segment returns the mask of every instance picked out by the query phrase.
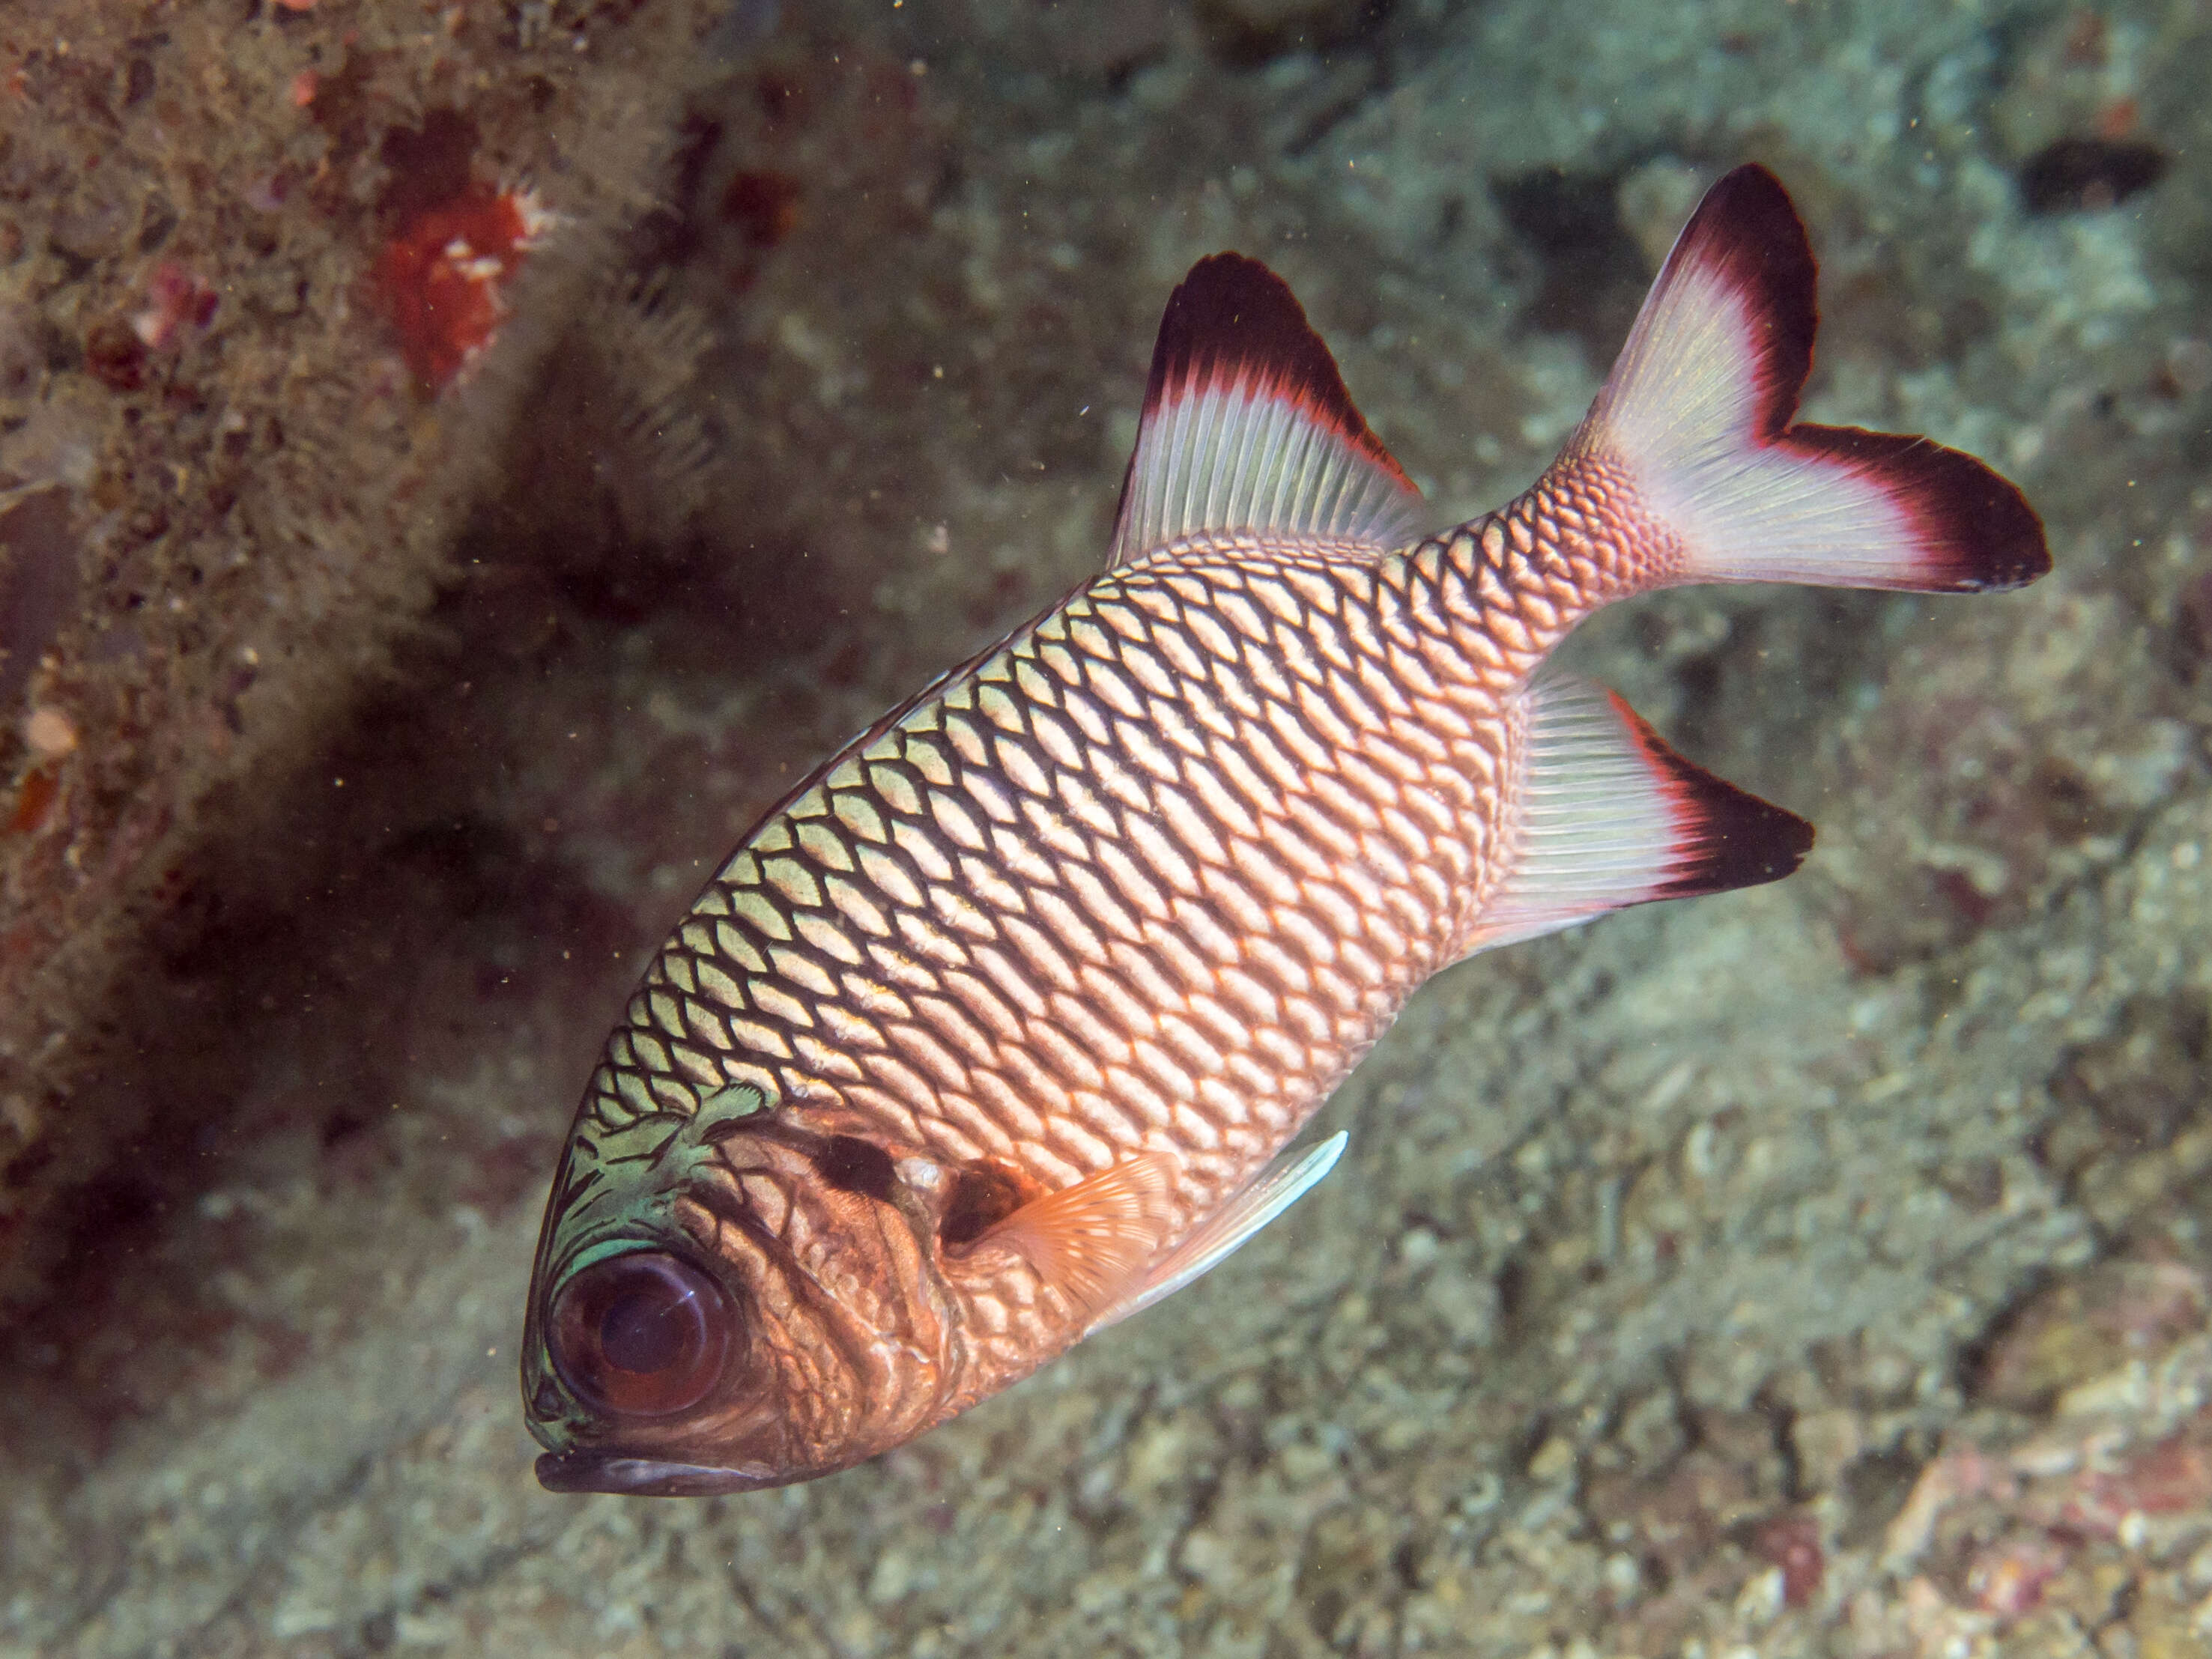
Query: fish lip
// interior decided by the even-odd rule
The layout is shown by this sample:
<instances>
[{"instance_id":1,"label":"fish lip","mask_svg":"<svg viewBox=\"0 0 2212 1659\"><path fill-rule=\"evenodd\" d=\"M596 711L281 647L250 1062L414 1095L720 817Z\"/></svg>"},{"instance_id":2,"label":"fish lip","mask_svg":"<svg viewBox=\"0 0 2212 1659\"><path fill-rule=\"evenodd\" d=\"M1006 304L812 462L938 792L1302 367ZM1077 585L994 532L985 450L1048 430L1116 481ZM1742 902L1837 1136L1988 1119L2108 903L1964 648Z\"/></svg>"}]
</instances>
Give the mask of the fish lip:
<instances>
[{"instance_id":1,"label":"fish lip","mask_svg":"<svg viewBox=\"0 0 2212 1659\"><path fill-rule=\"evenodd\" d=\"M759 1464L729 1467L707 1466L601 1452L575 1451L541 1455L535 1462L535 1473L543 1487L556 1492L611 1492L635 1496L703 1496L750 1490L786 1484L791 1477Z\"/></svg>"}]
</instances>

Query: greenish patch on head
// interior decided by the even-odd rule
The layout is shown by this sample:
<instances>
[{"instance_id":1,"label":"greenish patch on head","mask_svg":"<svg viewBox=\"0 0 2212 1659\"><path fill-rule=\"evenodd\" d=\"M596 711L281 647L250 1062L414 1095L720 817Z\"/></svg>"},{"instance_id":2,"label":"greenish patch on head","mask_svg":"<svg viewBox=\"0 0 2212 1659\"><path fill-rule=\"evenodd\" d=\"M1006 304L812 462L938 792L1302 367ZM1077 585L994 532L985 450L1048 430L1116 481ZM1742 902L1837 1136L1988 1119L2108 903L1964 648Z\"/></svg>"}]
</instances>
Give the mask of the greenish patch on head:
<instances>
[{"instance_id":1,"label":"greenish patch on head","mask_svg":"<svg viewBox=\"0 0 2212 1659\"><path fill-rule=\"evenodd\" d=\"M551 1250L544 1262L565 1276L586 1252L602 1255L607 1235L620 1231L635 1238L641 1232L672 1228L673 1203L702 1164L712 1162L718 1145L747 1119L770 1109L775 1101L754 1084L733 1084L708 1097L693 1115L655 1113L617 1127L595 1130L588 1124L579 1125L566 1170L567 1200L549 1229Z\"/></svg>"},{"instance_id":2,"label":"greenish patch on head","mask_svg":"<svg viewBox=\"0 0 2212 1659\"><path fill-rule=\"evenodd\" d=\"M569 1413L546 1346L544 1319L561 1286L580 1270L611 1256L665 1245L683 1237L677 1208L686 1192L700 1182L719 1146L751 1118L776 1106L775 1094L749 1082L727 1085L706 1098L694 1114L657 1111L612 1126L586 1113L576 1126L562 1162L540 1237L532 1287L523 1364L523 1389L532 1433L556 1451L570 1433Z\"/></svg>"}]
</instances>

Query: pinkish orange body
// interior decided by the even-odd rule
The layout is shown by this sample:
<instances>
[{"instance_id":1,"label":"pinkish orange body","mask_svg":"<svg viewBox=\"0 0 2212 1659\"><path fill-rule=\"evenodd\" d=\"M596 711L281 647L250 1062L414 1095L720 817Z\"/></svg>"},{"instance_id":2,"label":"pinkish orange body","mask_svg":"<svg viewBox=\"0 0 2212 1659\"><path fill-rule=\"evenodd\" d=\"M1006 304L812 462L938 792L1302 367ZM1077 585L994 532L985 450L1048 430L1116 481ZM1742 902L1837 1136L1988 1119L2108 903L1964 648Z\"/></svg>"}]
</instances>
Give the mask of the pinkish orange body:
<instances>
[{"instance_id":1,"label":"pinkish orange body","mask_svg":"<svg viewBox=\"0 0 2212 1659\"><path fill-rule=\"evenodd\" d=\"M1285 1150L1428 975L1468 954L1637 902L1775 879L1804 855L1811 827L1681 761L1616 699L1542 669L1550 650L1598 605L1672 581L1783 579L1954 591L2028 580L2048 563L2033 513L1994 473L1923 441L1789 424L1813 334L1811 255L1779 185L1747 168L1718 185L1678 246L1592 415L1546 477L1503 512L1424 539L1404 533L1419 497L1355 411L1325 350L1278 279L1234 255L1202 261L1169 305L1109 568L1048 614L858 738L764 820L718 874L656 959L591 1084L550 1200L532 1289L523 1382L547 1485L650 1492L726 1491L811 1477L878 1454L1005 1387L1081 1338L1202 1273L1324 1173L1341 1142Z\"/></svg>"}]
</instances>

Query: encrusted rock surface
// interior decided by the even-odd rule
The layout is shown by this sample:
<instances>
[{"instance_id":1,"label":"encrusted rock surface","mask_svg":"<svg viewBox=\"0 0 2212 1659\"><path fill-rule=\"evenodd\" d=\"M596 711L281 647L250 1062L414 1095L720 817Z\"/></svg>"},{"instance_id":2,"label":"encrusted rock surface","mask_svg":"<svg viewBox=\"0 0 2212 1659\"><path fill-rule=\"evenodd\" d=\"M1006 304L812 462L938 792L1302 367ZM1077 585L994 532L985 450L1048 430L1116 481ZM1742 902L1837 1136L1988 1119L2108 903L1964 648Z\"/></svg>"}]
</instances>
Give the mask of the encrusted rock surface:
<instances>
[{"instance_id":1,"label":"encrusted rock surface","mask_svg":"<svg viewBox=\"0 0 2212 1659\"><path fill-rule=\"evenodd\" d=\"M671 3L635 18L586 11L559 22L471 8L165 7L20 0L0 11L0 1307L32 1296L70 1226L55 1203L117 1169L124 1146L165 1116L202 1110L194 1061L166 1052L170 1028L207 1021L205 987L176 962L222 901L228 848L283 834L272 799L297 793L448 575L455 537L498 468L498 444L553 325L642 207L678 108L670 74L713 14ZM560 214L537 250L506 263L495 308L510 314L467 376L430 395L410 375L426 330L421 291L394 289L386 262L433 208L536 189Z\"/></svg>"}]
</instances>

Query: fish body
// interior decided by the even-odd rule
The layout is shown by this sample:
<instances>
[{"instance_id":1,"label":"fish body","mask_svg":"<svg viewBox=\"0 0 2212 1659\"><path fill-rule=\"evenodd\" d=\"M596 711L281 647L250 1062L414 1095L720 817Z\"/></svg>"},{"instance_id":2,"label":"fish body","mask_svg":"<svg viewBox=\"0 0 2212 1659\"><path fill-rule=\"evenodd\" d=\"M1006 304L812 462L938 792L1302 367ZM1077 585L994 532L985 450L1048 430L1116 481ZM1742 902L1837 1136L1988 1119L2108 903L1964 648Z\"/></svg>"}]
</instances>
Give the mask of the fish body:
<instances>
[{"instance_id":1,"label":"fish body","mask_svg":"<svg viewBox=\"0 0 2212 1659\"><path fill-rule=\"evenodd\" d=\"M2039 524L2016 490L1977 461L1923 439L1790 424L1814 326L1810 246L1778 183L1747 167L1717 185L1683 234L1592 412L1541 480L1497 514L1418 537L1418 494L1357 412L1327 351L1279 279L1238 255L1201 260L1168 305L1108 568L1051 611L865 732L769 814L722 867L651 965L589 1085L550 1196L530 1297L522 1384L548 1486L653 1493L719 1492L811 1479L898 1445L1206 1270L1327 1172L1344 1139L1285 1149L1429 975L1468 955L1635 903L1774 880L1802 860L1812 826L1678 757L1616 697L1545 667L1559 641L1600 605L1674 582L1772 580L1948 592L2017 586L2049 566Z\"/></svg>"}]
</instances>

